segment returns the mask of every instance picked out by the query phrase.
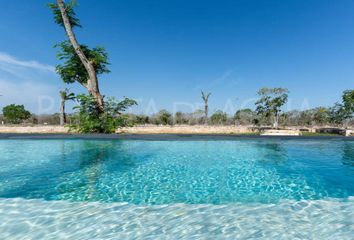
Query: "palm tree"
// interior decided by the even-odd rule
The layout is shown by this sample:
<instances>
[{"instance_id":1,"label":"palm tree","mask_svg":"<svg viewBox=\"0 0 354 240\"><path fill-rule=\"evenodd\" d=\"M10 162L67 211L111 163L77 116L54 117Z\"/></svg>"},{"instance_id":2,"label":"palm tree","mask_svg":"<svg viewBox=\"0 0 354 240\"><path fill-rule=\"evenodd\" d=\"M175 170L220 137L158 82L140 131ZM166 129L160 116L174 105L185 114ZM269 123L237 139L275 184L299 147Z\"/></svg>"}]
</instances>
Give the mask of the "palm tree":
<instances>
[{"instance_id":1,"label":"palm tree","mask_svg":"<svg viewBox=\"0 0 354 240\"><path fill-rule=\"evenodd\" d=\"M75 97L74 93L70 93L68 88L65 89L60 91L61 102L60 109L60 125L63 126L66 122L65 104L66 101L70 100L74 100L75 98Z\"/></svg>"},{"instance_id":2,"label":"palm tree","mask_svg":"<svg viewBox=\"0 0 354 240\"><path fill-rule=\"evenodd\" d=\"M207 125L208 119L208 111L209 109L208 105L209 95L210 97L211 93L206 93L206 94L202 91L201 91L203 102L204 100L204 116L205 114L204 120L204 124Z\"/></svg>"}]
</instances>

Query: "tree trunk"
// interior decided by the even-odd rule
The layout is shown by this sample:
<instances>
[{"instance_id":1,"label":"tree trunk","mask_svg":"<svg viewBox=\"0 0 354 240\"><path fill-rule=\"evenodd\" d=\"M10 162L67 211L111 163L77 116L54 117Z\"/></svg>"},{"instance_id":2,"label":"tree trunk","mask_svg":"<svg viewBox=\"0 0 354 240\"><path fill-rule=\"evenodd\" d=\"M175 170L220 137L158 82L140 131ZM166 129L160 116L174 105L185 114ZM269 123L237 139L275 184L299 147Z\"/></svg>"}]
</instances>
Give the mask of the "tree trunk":
<instances>
[{"instance_id":1,"label":"tree trunk","mask_svg":"<svg viewBox=\"0 0 354 240\"><path fill-rule=\"evenodd\" d=\"M89 78L87 81L86 87L88 91L96 100L97 105L99 109L103 112L104 108L104 105L103 98L100 93L99 88L96 70L95 69L92 63L87 58L83 52L76 38L69 20L66 10L65 4L63 0L57 0L57 3L61 13L65 29L66 32L70 42L75 50L76 53L80 59L86 70L88 74Z\"/></svg>"},{"instance_id":2,"label":"tree trunk","mask_svg":"<svg viewBox=\"0 0 354 240\"><path fill-rule=\"evenodd\" d=\"M206 102L205 107L205 119L204 124L207 125L208 123L208 105Z\"/></svg>"},{"instance_id":3,"label":"tree trunk","mask_svg":"<svg viewBox=\"0 0 354 240\"><path fill-rule=\"evenodd\" d=\"M61 100L60 111L60 125L63 126L64 126L66 122L65 109L65 100Z\"/></svg>"},{"instance_id":4,"label":"tree trunk","mask_svg":"<svg viewBox=\"0 0 354 240\"><path fill-rule=\"evenodd\" d=\"M277 111L275 114L274 128L278 129L279 115Z\"/></svg>"}]
</instances>

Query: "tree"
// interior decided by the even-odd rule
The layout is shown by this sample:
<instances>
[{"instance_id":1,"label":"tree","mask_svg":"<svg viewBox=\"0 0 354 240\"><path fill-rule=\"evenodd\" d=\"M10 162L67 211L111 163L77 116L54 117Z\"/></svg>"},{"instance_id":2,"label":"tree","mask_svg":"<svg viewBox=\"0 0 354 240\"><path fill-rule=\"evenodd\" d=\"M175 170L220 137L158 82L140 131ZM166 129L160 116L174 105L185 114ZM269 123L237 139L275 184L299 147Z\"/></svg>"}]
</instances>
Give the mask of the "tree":
<instances>
[{"instance_id":1,"label":"tree","mask_svg":"<svg viewBox=\"0 0 354 240\"><path fill-rule=\"evenodd\" d=\"M185 114L183 114L183 113L179 111L175 113L174 122L177 124L184 124L188 122L186 118L185 119Z\"/></svg>"},{"instance_id":2,"label":"tree","mask_svg":"<svg viewBox=\"0 0 354 240\"><path fill-rule=\"evenodd\" d=\"M72 83L77 82L87 89L89 95L80 95L78 101L80 105L75 109L79 109L77 120L77 124L72 126L82 132L92 132L107 133L114 132L111 127L124 125L126 122L122 116L117 117L118 112L127 109L125 108L138 104L134 100L126 98L123 101L119 102L114 99L107 100L108 107L106 106L103 97L100 92L99 88L98 75L109 72L108 66L108 55L103 47L89 48L88 46L80 44L77 39L73 30L76 27L81 27L80 22L75 13L74 8L77 2L73 0L67 3L62 0L56 0L56 3L48 4L54 14L54 19L57 24L64 27L68 40L56 45L56 47L60 49L57 57L65 62L55 68L65 83Z\"/></svg>"},{"instance_id":3,"label":"tree","mask_svg":"<svg viewBox=\"0 0 354 240\"><path fill-rule=\"evenodd\" d=\"M18 124L25 120L29 119L31 117L31 113L29 111L25 110L24 105L20 105L10 104L12 105L5 106L3 109L3 115L6 122L13 124Z\"/></svg>"},{"instance_id":4,"label":"tree","mask_svg":"<svg viewBox=\"0 0 354 240\"><path fill-rule=\"evenodd\" d=\"M343 92L342 97L342 103L335 103L335 105L331 108L330 109L330 121L333 123L338 124L342 124L347 125L349 120L353 118L354 110L354 90L347 90Z\"/></svg>"},{"instance_id":5,"label":"tree","mask_svg":"<svg viewBox=\"0 0 354 240\"><path fill-rule=\"evenodd\" d=\"M298 120L298 124L302 126L311 126L313 123L313 117L314 113L313 109L309 109L307 110L302 111L299 113Z\"/></svg>"},{"instance_id":6,"label":"tree","mask_svg":"<svg viewBox=\"0 0 354 240\"><path fill-rule=\"evenodd\" d=\"M137 114L135 123L138 124L148 124L150 120L149 117L150 116L142 115L138 115Z\"/></svg>"},{"instance_id":7,"label":"tree","mask_svg":"<svg viewBox=\"0 0 354 240\"><path fill-rule=\"evenodd\" d=\"M345 121L346 117L346 113L342 105L342 104L338 103L335 103L333 107L329 108L329 119L331 123L340 125L341 124Z\"/></svg>"},{"instance_id":8,"label":"tree","mask_svg":"<svg viewBox=\"0 0 354 240\"><path fill-rule=\"evenodd\" d=\"M205 118L204 120L205 115L205 111L201 109L196 109L195 111L189 114L188 121L189 124L192 125L205 123Z\"/></svg>"},{"instance_id":9,"label":"tree","mask_svg":"<svg viewBox=\"0 0 354 240\"><path fill-rule=\"evenodd\" d=\"M221 111L222 110L219 110L217 111L212 115L210 119L212 124L225 124L227 121L227 115L226 113Z\"/></svg>"},{"instance_id":10,"label":"tree","mask_svg":"<svg viewBox=\"0 0 354 240\"><path fill-rule=\"evenodd\" d=\"M288 99L288 95L289 91L287 89L283 88L263 88L258 91L258 95L260 96L260 99L255 103L257 107L256 111L258 115L264 115L267 117L274 117L273 126L276 128L278 128L279 119L279 115L281 111L281 107L286 103Z\"/></svg>"},{"instance_id":11,"label":"tree","mask_svg":"<svg viewBox=\"0 0 354 240\"><path fill-rule=\"evenodd\" d=\"M344 109L347 113L348 117L349 118L353 117L354 111L354 90L347 90L343 92L342 99Z\"/></svg>"},{"instance_id":12,"label":"tree","mask_svg":"<svg viewBox=\"0 0 354 240\"><path fill-rule=\"evenodd\" d=\"M315 109L314 110L313 119L316 123L317 124L322 125L328 123L328 122L330 118L330 114L328 109L324 107L319 107Z\"/></svg>"},{"instance_id":13,"label":"tree","mask_svg":"<svg viewBox=\"0 0 354 240\"><path fill-rule=\"evenodd\" d=\"M66 122L65 104L66 101L70 100L74 100L75 98L75 94L69 92L69 88L68 90L67 88L59 92L61 100L60 109L60 125L63 126Z\"/></svg>"},{"instance_id":14,"label":"tree","mask_svg":"<svg viewBox=\"0 0 354 240\"><path fill-rule=\"evenodd\" d=\"M208 104L209 98L211 94L212 93L205 93L202 91L201 91L203 102L204 100L204 124L207 125L208 121L208 113L209 109Z\"/></svg>"},{"instance_id":15,"label":"tree","mask_svg":"<svg viewBox=\"0 0 354 240\"><path fill-rule=\"evenodd\" d=\"M171 120L172 116L170 112L169 114L169 112L165 110L161 110L157 115L158 124L159 123L164 125L168 125L172 123L172 118Z\"/></svg>"},{"instance_id":16,"label":"tree","mask_svg":"<svg viewBox=\"0 0 354 240\"><path fill-rule=\"evenodd\" d=\"M81 27L79 20L76 16L74 9L76 5L76 1L72 1L67 4L62 0L56 0L56 3L49 4L49 7L53 10L55 22L65 29L69 41L65 41L57 45L61 50L58 55L58 58L65 61L64 65L57 65L57 70L64 82L69 83L77 82L86 88L90 95L94 97L96 105L100 112L103 112L104 108L103 96L101 94L99 90L98 75L100 74L109 72L106 66L108 64L106 51L101 47L91 49L85 45L80 45L73 31L73 27Z\"/></svg>"},{"instance_id":17,"label":"tree","mask_svg":"<svg viewBox=\"0 0 354 240\"><path fill-rule=\"evenodd\" d=\"M252 124L255 118L255 113L250 109L240 109L235 113L234 118L235 123L242 124Z\"/></svg>"}]
</instances>

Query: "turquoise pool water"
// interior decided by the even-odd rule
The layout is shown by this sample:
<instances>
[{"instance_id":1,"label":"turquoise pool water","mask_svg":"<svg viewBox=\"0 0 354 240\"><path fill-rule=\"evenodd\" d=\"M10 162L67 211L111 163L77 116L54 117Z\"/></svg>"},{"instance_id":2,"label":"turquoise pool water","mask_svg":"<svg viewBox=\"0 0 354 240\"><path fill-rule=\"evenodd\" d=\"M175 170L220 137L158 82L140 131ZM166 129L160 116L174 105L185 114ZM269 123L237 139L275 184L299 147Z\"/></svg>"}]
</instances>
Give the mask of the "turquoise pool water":
<instances>
[{"instance_id":1,"label":"turquoise pool water","mask_svg":"<svg viewBox=\"0 0 354 240\"><path fill-rule=\"evenodd\" d=\"M122 202L143 205L153 205L178 203L195 204L264 203L276 203L282 200L316 200L332 198L345 199L354 195L354 141L318 140L296 140L260 139L254 140L220 141L154 141L118 140L0 140L0 198L14 198L79 201Z\"/></svg>"},{"instance_id":2,"label":"turquoise pool water","mask_svg":"<svg viewBox=\"0 0 354 240\"><path fill-rule=\"evenodd\" d=\"M324 140L243 139L231 141L153 141L131 140L67 140L0 140L0 239L161 239L212 239L329 239L352 240L354 235L354 141Z\"/></svg>"}]
</instances>

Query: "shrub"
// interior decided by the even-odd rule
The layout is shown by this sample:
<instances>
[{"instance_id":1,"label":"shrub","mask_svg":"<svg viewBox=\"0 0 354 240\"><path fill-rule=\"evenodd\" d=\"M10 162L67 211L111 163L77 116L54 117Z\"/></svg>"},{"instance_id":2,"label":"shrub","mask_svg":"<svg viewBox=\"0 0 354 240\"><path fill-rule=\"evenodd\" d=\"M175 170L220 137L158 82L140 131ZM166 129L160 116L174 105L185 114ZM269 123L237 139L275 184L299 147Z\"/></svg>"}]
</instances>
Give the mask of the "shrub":
<instances>
[{"instance_id":1,"label":"shrub","mask_svg":"<svg viewBox=\"0 0 354 240\"><path fill-rule=\"evenodd\" d=\"M212 124L225 124L227 121L227 115L226 113L221 111L222 110L219 110L217 111L212 115L210 119Z\"/></svg>"},{"instance_id":2,"label":"shrub","mask_svg":"<svg viewBox=\"0 0 354 240\"><path fill-rule=\"evenodd\" d=\"M80 105L74 108L79 110L78 111L74 118L74 124L71 125L71 128L81 133L114 133L118 127L123 127L126 123L125 118L121 116L121 113L129 107L137 104L136 101L128 98L126 98L122 101L118 101L114 98L109 98L105 103L103 112L100 111L96 104L95 100L92 96L83 94L76 97Z\"/></svg>"},{"instance_id":3,"label":"shrub","mask_svg":"<svg viewBox=\"0 0 354 240\"><path fill-rule=\"evenodd\" d=\"M179 111L180 112L176 112L174 118L174 123L177 124L184 124L188 123L188 120L184 113L183 113Z\"/></svg>"},{"instance_id":4,"label":"shrub","mask_svg":"<svg viewBox=\"0 0 354 240\"><path fill-rule=\"evenodd\" d=\"M165 110L162 110L158 112L156 116L156 123L158 124L167 125L171 125L172 123L172 116L170 112L169 114L169 112Z\"/></svg>"},{"instance_id":5,"label":"shrub","mask_svg":"<svg viewBox=\"0 0 354 240\"><path fill-rule=\"evenodd\" d=\"M247 124L251 124L253 123L255 118L256 118L256 113L255 113L250 109L241 109L236 112L234 116L234 120L236 124L242 124L240 125Z\"/></svg>"}]
</instances>

